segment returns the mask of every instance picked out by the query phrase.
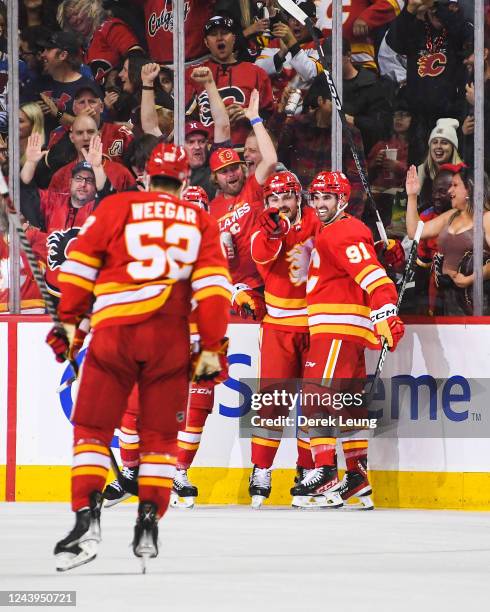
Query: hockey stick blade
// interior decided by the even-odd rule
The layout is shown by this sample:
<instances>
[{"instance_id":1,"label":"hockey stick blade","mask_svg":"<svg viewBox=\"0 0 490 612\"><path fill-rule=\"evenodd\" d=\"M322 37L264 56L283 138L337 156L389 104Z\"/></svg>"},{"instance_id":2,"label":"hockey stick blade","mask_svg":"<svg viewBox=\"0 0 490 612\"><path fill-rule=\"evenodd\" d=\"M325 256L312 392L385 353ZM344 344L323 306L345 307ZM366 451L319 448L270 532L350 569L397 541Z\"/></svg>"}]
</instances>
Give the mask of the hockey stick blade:
<instances>
[{"instance_id":1,"label":"hockey stick blade","mask_svg":"<svg viewBox=\"0 0 490 612\"><path fill-rule=\"evenodd\" d=\"M278 0L278 4L282 7L281 8L303 25L305 25L307 20L309 19L306 13L292 0Z\"/></svg>"}]
</instances>

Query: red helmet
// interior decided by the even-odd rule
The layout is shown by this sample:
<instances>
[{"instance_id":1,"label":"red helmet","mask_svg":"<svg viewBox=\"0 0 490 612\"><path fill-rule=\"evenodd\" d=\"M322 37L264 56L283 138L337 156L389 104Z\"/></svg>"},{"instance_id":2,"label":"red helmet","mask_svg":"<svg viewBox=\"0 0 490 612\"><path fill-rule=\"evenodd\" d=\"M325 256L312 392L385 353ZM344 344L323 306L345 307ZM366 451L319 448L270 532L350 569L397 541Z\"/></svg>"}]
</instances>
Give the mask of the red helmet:
<instances>
[{"instance_id":1,"label":"red helmet","mask_svg":"<svg viewBox=\"0 0 490 612\"><path fill-rule=\"evenodd\" d=\"M332 172L322 171L313 180L309 188L309 194L318 193L333 193L343 197L343 201L348 201L351 193L351 185L345 174L338 172Z\"/></svg>"},{"instance_id":2,"label":"red helmet","mask_svg":"<svg viewBox=\"0 0 490 612\"><path fill-rule=\"evenodd\" d=\"M168 143L159 143L153 150L147 163L146 170L148 176L162 176L172 178L184 183L187 179L189 172L189 164L186 152L183 147Z\"/></svg>"},{"instance_id":3,"label":"red helmet","mask_svg":"<svg viewBox=\"0 0 490 612\"><path fill-rule=\"evenodd\" d=\"M181 196L183 200L195 203L203 209L208 210L209 206L209 199L207 194L205 190L200 186L188 186L183 192Z\"/></svg>"},{"instance_id":4,"label":"red helmet","mask_svg":"<svg viewBox=\"0 0 490 612\"><path fill-rule=\"evenodd\" d=\"M263 187L264 198L267 200L268 197L273 194L286 193L292 192L299 196L301 192L301 185L295 174L289 171L283 171L272 174L267 179Z\"/></svg>"}]
</instances>

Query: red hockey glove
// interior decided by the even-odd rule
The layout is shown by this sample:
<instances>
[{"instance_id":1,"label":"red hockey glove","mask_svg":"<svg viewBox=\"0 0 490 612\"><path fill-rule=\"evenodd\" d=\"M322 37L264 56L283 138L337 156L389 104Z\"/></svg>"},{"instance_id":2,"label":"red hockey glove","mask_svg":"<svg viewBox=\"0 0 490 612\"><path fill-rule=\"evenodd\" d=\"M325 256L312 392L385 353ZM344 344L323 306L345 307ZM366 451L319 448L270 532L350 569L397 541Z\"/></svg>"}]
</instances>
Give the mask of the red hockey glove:
<instances>
[{"instance_id":1,"label":"red hockey glove","mask_svg":"<svg viewBox=\"0 0 490 612\"><path fill-rule=\"evenodd\" d=\"M405 265L406 258L405 257L405 253L401 243L399 240L389 239L387 247L383 241L377 241L375 244L376 253L381 264L387 267L391 267L395 273L399 273L403 272Z\"/></svg>"},{"instance_id":2,"label":"red hockey glove","mask_svg":"<svg viewBox=\"0 0 490 612\"><path fill-rule=\"evenodd\" d=\"M397 307L392 304L387 304L379 309L371 312L371 320L375 327L375 332L381 344L385 338L391 351L394 351L404 334L404 325L400 318L397 315Z\"/></svg>"},{"instance_id":3,"label":"red hockey glove","mask_svg":"<svg viewBox=\"0 0 490 612\"><path fill-rule=\"evenodd\" d=\"M77 356L83 345L84 341L90 330L90 319L86 317L80 323L76 329L73 340L69 348L68 358L70 361L75 360Z\"/></svg>"},{"instance_id":4,"label":"red hockey glove","mask_svg":"<svg viewBox=\"0 0 490 612\"><path fill-rule=\"evenodd\" d=\"M196 354L191 365L193 370L192 377L192 382L197 383L205 381L211 381L215 384L222 383L228 379L228 361L227 354L229 341L226 337L221 340L222 341L217 351L201 350Z\"/></svg>"},{"instance_id":5,"label":"red hockey glove","mask_svg":"<svg viewBox=\"0 0 490 612\"><path fill-rule=\"evenodd\" d=\"M235 310L237 311L241 318L246 319L250 317L259 322L264 318L266 311L265 301L263 295L259 292L251 289L248 285L241 283L234 286L231 303Z\"/></svg>"},{"instance_id":6,"label":"red hockey glove","mask_svg":"<svg viewBox=\"0 0 490 612\"><path fill-rule=\"evenodd\" d=\"M278 208L272 207L264 210L258 217L258 222L267 235L274 238L280 238L288 233L290 228L290 223L288 218L280 214Z\"/></svg>"},{"instance_id":7,"label":"red hockey glove","mask_svg":"<svg viewBox=\"0 0 490 612\"><path fill-rule=\"evenodd\" d=\"M75 333L75 326L66 324L61 326L55 325L53 327L49 332L46 338L46 341L53 351L56 359L60 363L62 363L69 358L68 355L70 351L70 345Z\"/></svg>"}]
</instances>

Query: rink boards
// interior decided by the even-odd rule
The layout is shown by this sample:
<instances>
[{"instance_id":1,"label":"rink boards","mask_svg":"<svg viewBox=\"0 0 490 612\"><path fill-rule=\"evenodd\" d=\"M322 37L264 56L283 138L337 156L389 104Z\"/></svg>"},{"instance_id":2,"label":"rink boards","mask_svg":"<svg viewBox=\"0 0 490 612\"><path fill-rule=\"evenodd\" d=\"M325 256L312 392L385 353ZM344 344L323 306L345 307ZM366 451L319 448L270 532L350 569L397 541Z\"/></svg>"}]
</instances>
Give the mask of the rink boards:
<instances>
[{"instance_id":1,"label":"rink boards","mask_svg":"<svg viewBox=\"0 0 490 612\"><path fill-rule=\"evenodd\" d=\"M0 500L19 501L65 501L69 499L69 479L71 456L71 426L67 417L72 403L70 388L59 394L57 390L64 376L69 376L65 366L56 363L44 340L50 325L46 317L6 317L0 320L0 489ZM374 437L370 444L369 462L377 506L396 507L466 509L490 509L490 456L487 437L447 437L447 431L458 432L440 407L432 422L433 437ZM243 397L238 392L239 380L256 377L258 353L258 325L231 324L229 330L232 383L219 387L213 414L209 417L191 477L200 490L199 502L213 504L248 503L247 489L250 466L250 440L239 438L238 418L244 409L240 404ZM490 320L480 319L474 321L453 319L450 324L408 324L405 339L395 354L389 355L383 376L388 380L401 375L414 379L428 373L434 378L464 377L471 379L488 377L490 358ZM283 439L274 466L271 504L288 504L296 455L295 439ZM368 371L374 370L376 354L368 351ZM453 404L461 412L465 405ZM479 419L485 420L487 414L479 413ZM470 411L466 419L475 418Z\"/></svg>"}]
</instances>

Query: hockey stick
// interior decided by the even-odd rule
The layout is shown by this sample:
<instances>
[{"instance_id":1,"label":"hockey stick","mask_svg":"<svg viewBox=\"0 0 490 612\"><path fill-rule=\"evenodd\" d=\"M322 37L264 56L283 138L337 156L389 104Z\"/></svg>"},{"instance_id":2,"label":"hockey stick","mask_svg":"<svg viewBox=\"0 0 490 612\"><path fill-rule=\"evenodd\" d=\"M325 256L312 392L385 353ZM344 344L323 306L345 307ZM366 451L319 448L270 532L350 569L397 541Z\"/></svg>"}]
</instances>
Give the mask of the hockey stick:
<instances>
[{"instance_id":1,"label":"hockey stick","mask_svg":"<svg viewBox=\"0 0 490 612\"><path fill-rule=\"evenodd\" d=\"M313 22L303 10L292 0L278 0L279 6L295 19L307 27L310 34L315 44L323 70L323 74L328 85L332 101L334 103L340 118L343 129L347 137L356 168L371 207L376 216L376 225L381 239L388 247L388 238L369 184L368 179L360 161L359 153L356 146L349 126L346 119L345 112L343 108L331 75L328 69L328 65L321 45L315 30Z\"/></svg>"},{"instance_id":2,"label":"hockey stick","mask_svg":"<svg viewBox=\"0 0 490 612\"><path fill-rule=\"evenodd\" d=\"M56 307L51 296L47 290L42 270L41 270L21 222L20 215L10 197L8 186L4 178L3 174L0 169L0 195L3 196L9 218L19 238L20 243L25 254L32 272L34 279L44 301L48 313L56 327L60 329L60 333L66 334L58 315ZM77 362L73 359L68 359L76 378L79 370Z\"/></svg>"},{"instance_id":3,"label":"hockey stick","mask_svg":"<svg viewBox=\"0 0 490 612\"><path fill-rule=\"evenodd\" d=\"M419 220L413 242L412 243L408 259L399 291L396 305L397 315L401 305L406 288L407 283L413 266L416 259L417 249L424 226L424 222ZM371 386L365 397L365 405L369 407L375 392L384 364L389 348L386 339L384 339Z\"/></svg>"}]
</instances>

